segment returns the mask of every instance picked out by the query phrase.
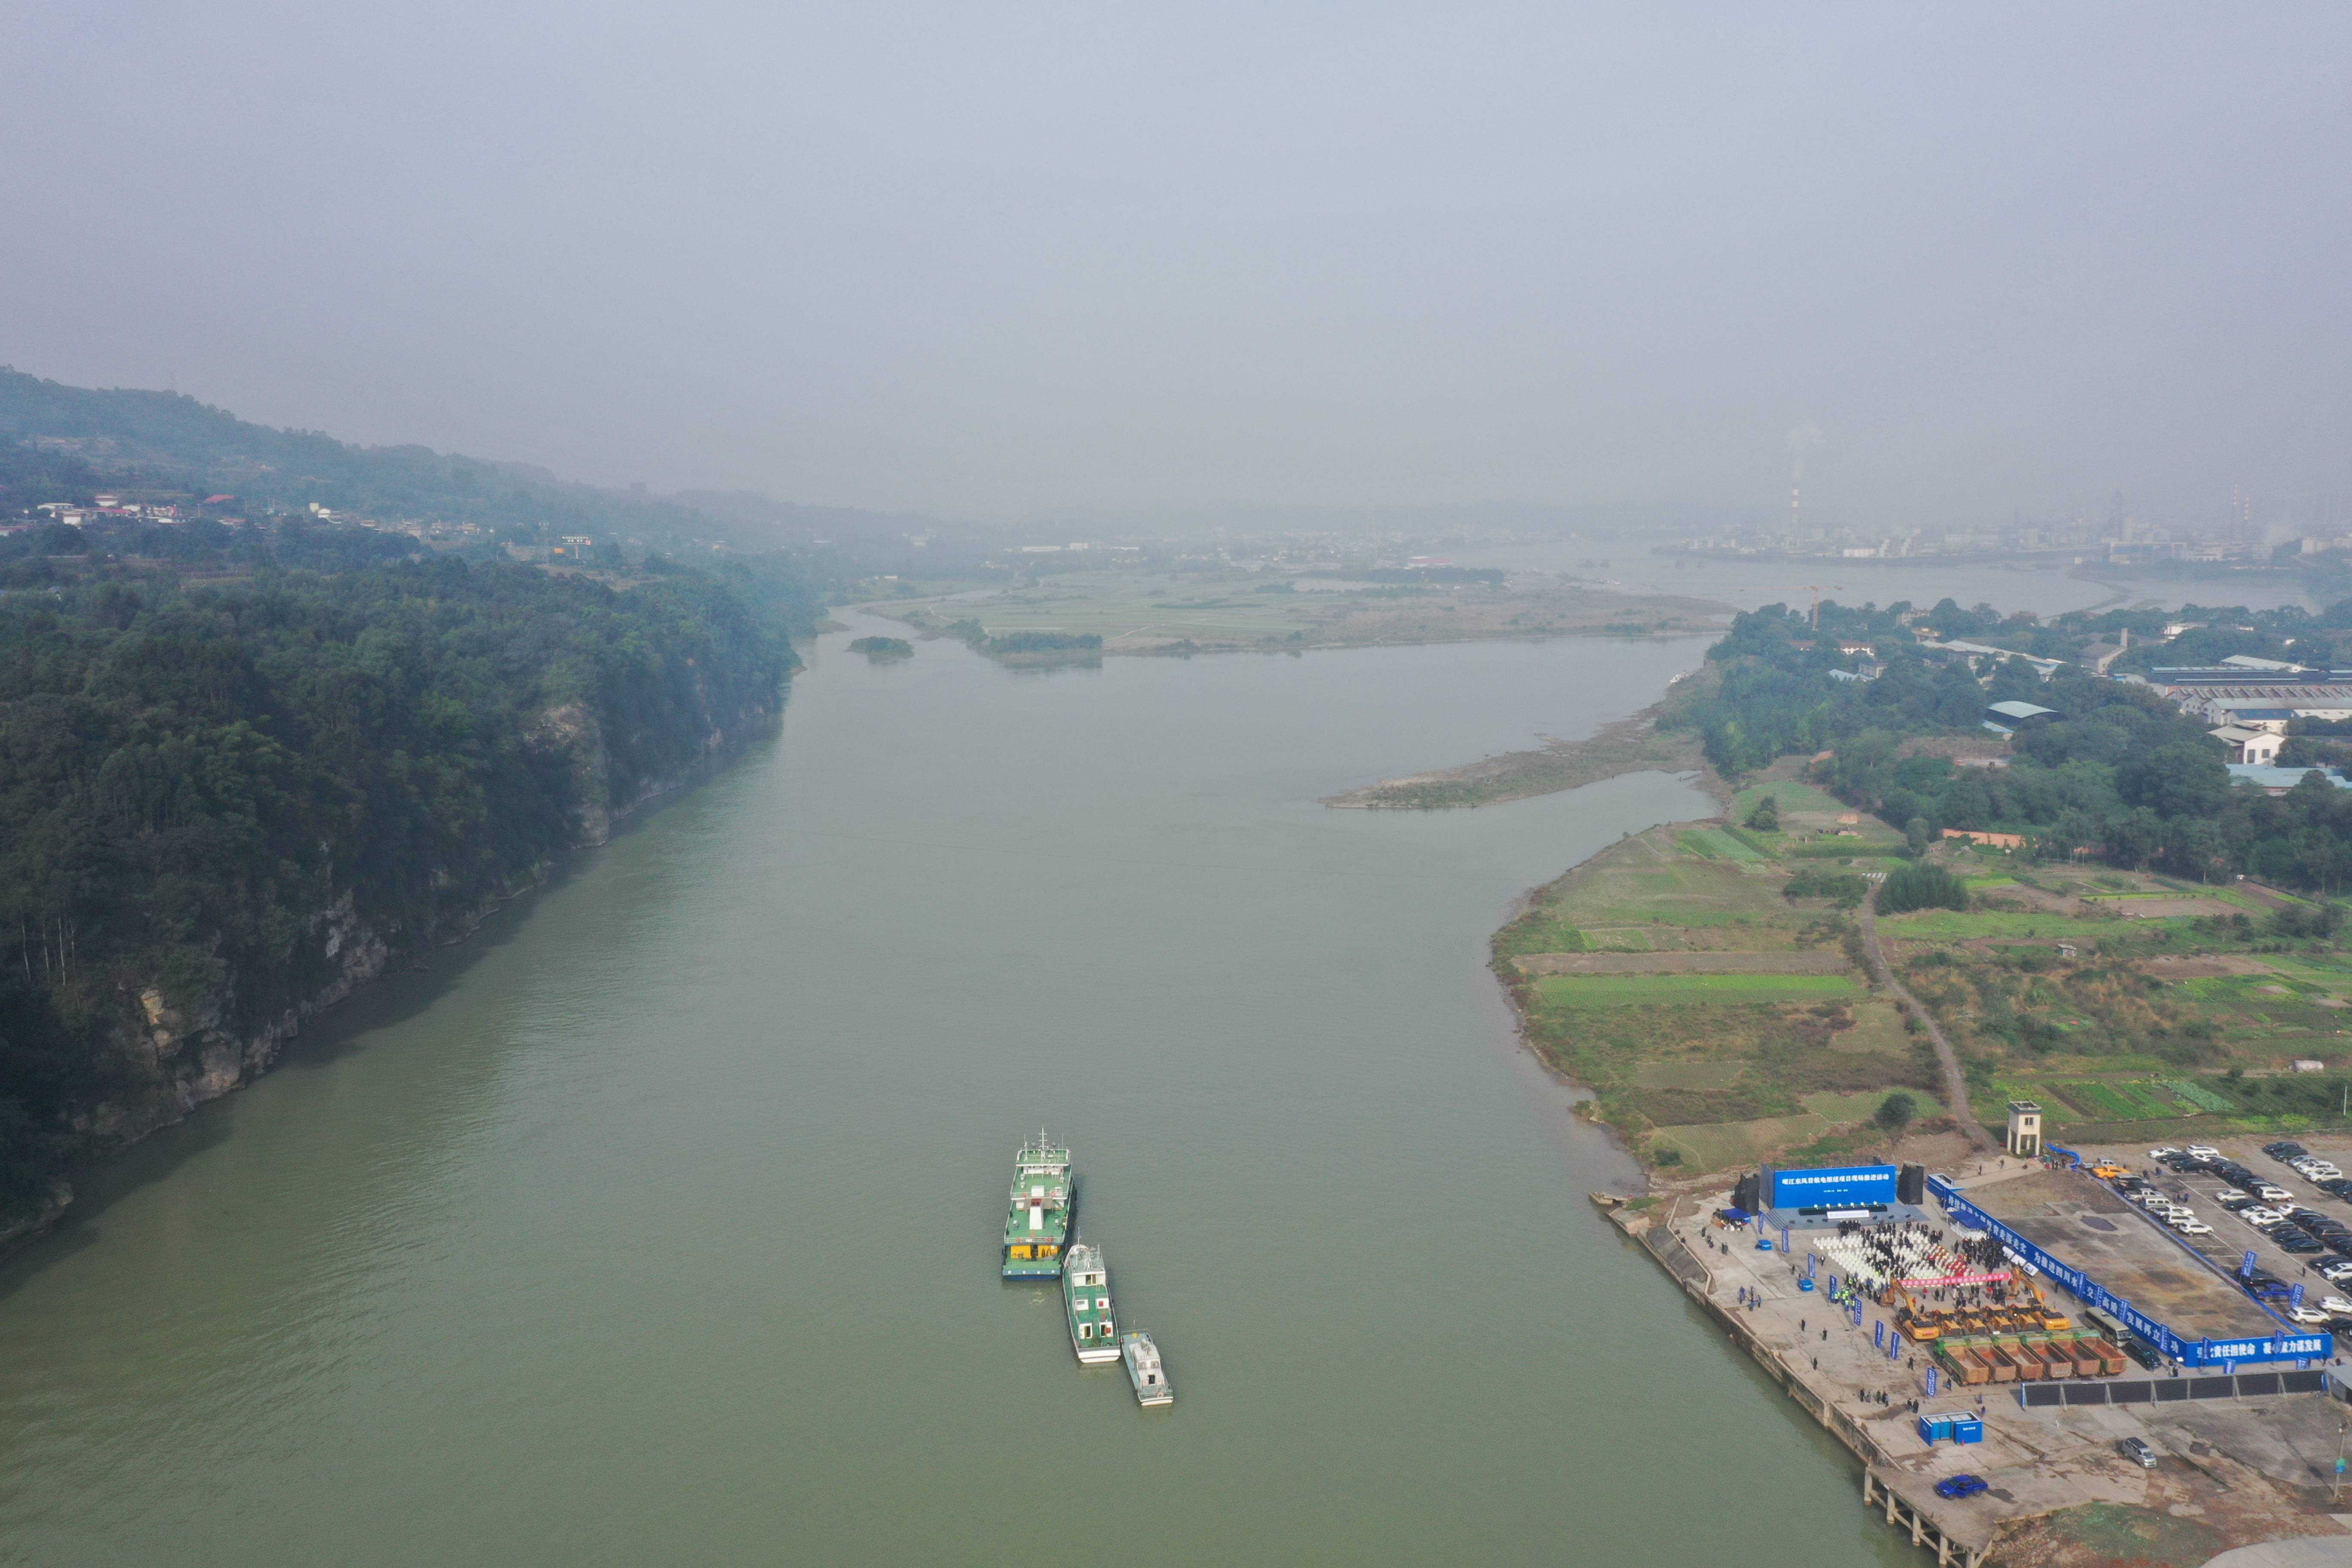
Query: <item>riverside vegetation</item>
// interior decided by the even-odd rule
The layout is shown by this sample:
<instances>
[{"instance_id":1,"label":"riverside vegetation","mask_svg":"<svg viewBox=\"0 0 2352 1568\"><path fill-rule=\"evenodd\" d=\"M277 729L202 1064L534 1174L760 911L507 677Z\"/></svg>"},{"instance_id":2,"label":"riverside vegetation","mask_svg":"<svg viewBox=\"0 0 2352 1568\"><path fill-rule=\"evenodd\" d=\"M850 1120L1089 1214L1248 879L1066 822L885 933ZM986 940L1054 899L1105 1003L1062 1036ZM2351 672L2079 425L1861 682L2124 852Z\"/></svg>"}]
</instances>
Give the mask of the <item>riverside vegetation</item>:
<instances>
[{"instance_id":1,"label":"riverside vegetation","mask_svg":"<svg viewBox=\"0 0 2352 1568\"><path fill-rule=\"evenodd\" d=\"M1301 652L1308 648L1599 635L1648 637L1712 632L1720 605L1688 597L1629 595L1540 578L1510 580L1499 570L1458 568L1365 569L1349 574L1216 568L1184 572L1065 570L1027 587L941 603L888 601L867 605L874 613L902 620L924 637L961 638L983 654L1012 663L1087 662L1107 655L1184 655L1229 651ZM944 582L928 585L942 595L971 585Z\"/></svg>"},{"instance_id":2,"label":"riverside vegetation","mask_svg":"<svg viewBox=\"0 0 2352 1568\"><path fill-rule=\"evenodd\" d=\"M628 587L529 567L444 558L323 574L271 570L234 587L184 587L168 579L94 582L0 600L0 1235L52 1214L67 1195L58 1175L70 1163L137 1137L267 1068L303 1015L400 958L464 934L489 905L539 879L562 850L607 836L613 817L773 718L793 658L788 636L813 624L811 595L781 573L661 571Z\"/></svg>"},{"instance_id":3,"label":"riverside vegetation","mask_svg":"<svg viewBox=\"0 0 2352 1568\"><path fill-rule=\"evenodd\" d=\"M1696 739L1730 804L1725 818L1632 836L1540 890L1495 940L1495 963L1540 1056L1596 1091L1593 1110L1654 1166L1702 1170L1781 1157L1854 1154L1943 1119L1934 1058L1920 1021L1870 983L1852 912L1878 877L1879 937L1894 971L1953 1042L1979 1113L2011 1097L2039 1100L2054 1138L2101 1139L2342 1126L2352 1045L2352 965L2336 937L2352 799L2315 779L2278 798L2231 782L2218 743L2157 693L2063 667L2046 683L2020 660L1984 671L1916 647L1903 607L1850 612L1824 604L1822 634L1780 605L1743 616L1659 714L1658 731ZM2341 660L2352 606L2340 606L2260 646ZM2055 710L2006 742L1978 726L1985 704L2013 696ZM1874 641L1885 669L1874 681L1841 680L1833 626ZM2016 836L2014 849L1945 837L1969 830Z\"/></svg>"}]
</instances>

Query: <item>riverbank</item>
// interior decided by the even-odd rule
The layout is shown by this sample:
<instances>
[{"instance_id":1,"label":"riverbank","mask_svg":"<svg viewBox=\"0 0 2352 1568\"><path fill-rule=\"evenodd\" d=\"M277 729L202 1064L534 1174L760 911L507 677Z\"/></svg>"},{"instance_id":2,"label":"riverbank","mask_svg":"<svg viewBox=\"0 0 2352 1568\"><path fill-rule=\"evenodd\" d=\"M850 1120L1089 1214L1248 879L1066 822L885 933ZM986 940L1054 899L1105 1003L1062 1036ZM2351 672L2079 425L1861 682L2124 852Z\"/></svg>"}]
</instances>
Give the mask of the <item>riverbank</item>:
<instances>
[{"instance_id":1,"label":"riverbank","mask_svg":"<svg viewBox=\"0 0 2352 1568\"><path fill-rule=\"evenodd\" d=\"M1728 795L1693 731L1660 730L1658 722L1667 705L1663 701L1630 717L1604 725L1594 735L1577 742L1555 741L1539 749L1502 753L1454 767L1385 780L1323 798L1318 804L1339 809L1392 809L1413 810L1474 808L1554 794L1630 773L1650 772L1689 776L1701 788L1727 803Z\"/></svg>"},{"instance_id":2,"label":"riverbank","mask_svg":"<svg viewBox=\"0 0 2352 1568\"><path fill-rule=\"evenodd\" d=\"M1768 831L1737 826L1738 814L1664 825L1626 837L1538 889L1492 940L1490 963L1511 998L1528 1045L1554 1070L1593 1091L1591 1111L1652 1170L1712 1171L1794 1150L1827 1158L1873 1148L1914 1121L1930 1125L1943 1115L1931 1051L1870 982L1849 903L1900 843L1883 828L1865 829L1835 801L1790 777L1757 784L1735 798L1749 813L1770 794L1781 826ZM1889 1128L1876 1123L1895 1093L1906 1097Z\"/></svg>"}]
</instances>

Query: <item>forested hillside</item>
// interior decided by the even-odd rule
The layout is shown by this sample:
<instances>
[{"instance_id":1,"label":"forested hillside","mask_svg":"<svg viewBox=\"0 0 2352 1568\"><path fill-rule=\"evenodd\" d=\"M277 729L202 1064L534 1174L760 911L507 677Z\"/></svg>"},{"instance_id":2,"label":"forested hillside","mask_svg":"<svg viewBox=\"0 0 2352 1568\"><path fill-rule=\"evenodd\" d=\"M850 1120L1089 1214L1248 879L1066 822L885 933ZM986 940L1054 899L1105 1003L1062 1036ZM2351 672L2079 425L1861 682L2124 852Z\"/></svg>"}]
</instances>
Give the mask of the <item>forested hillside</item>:
<instances>
[{"instance_id":1,"label":"forested hillside","mask_svg":"<svg viewBox=\"0 0 2352 1568\"><path fill-rule=\"evenodd\" d=\"M1833 792L1919 839L1950 829L2019 832L2033 855L2060 859L2084 856L2203 881L2243 872L2298 889L2339 892L2352 876L2352 794L2314 779L2280 798L2231 780L2222 746L2172 702L2142 684L2097 678L2074 664L2061 664L2046 681L2022 658L1999 661L1980 679L1961 658L1921 648L1900 604L1880 612L1823 605L1818 634L1805 614L1777 605L1740 616L1707 658L1720 679L1701 684L1663 722L1699 731L1717 767L1735 778L1784 755L1834 752L1816 771ZM2183 633L2179 654L2141 653L2138 664L2201 662L2220 648L2341 665L2352 648L2352 603L2314 616L2300 609L2246 616L2244 631ZM2105 628L2094 622L2046 628L1946 604L1927 613L1941 637L2004 636L2010 645L2063 658ZM1962 767L1920 741L1938 734L1989 739L1979 724L1988 703L2016 699L2055 710L2056 717L2026 721L2000 767ZM1832 671L1857 665L1838 644L1866 637L1885 666L1874 680L1840 679ZM2328 742L2310 739L2289 759L2324 760Z\"/></svg>"},{"instance_id":2,"label":"forested hillside","mask_svg":"<svg viewBox=\"0 0 2352 1568\"><path fill-rule=\"evenodd\" d=\"M850 540L904 548L901 521L850 509L803 507L747 496L667 497L566 481L538 467L440 453L420 446L362 447L315 431L271 428L178 394L154 390L78 388L0 367L0 520L48 501L87 501L96 489L177 493L199 518L207 494L226 493L231 500L214 510L247 518L305 513L314 504L341 514L479 524L494 537L525 541L568 533L631 540L670 552L719 542L747 550L809 549L814 534L833 552ZM406 542L391 536L383 547L404 553Z\"/></svg>"},{"instance_id":3,"label":"forested hillside","mask_svg":"<svg viewBox=\"0 0 2352 1568\"><path fill-rule=\"evenodd\" d=\"M108 582L0 597L0 1217L40 1205L66 1162L146 1130L266 1068L299 1016L392 961L463 931L495 900L531 882L566 847L604 837L612 816L772 720L793 660L787 634L813 617L807 594L781 574L672 573L625 588L524 566L440 559L368 567L336 575L266 571L249 584L184 591L166 581Z\"/></svg>"}]
</instances>

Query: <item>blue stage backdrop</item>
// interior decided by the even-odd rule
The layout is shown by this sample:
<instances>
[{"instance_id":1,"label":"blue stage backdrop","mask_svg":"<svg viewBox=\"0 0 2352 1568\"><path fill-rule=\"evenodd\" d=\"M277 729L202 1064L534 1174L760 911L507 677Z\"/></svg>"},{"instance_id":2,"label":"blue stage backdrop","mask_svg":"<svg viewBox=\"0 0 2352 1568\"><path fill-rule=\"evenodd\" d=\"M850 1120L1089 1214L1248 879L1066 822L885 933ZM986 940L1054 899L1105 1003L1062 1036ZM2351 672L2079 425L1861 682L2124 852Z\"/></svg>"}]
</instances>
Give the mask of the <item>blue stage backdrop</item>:
<instances>
[{"instance_id":1,"label":"blue stage backdrop","mask_svg":"<svg viewBox=\"0 0 2352 1568\"><path fill-rule=\"evenodd\" d=\"M1776 1170L1769 1173L1769 1205L1775 1209L1860 1208L1874 1205L1891 1205L1896 1203L1898 1167L1893 1163L1858 1166Z\"/></svg>"}]
</instances>

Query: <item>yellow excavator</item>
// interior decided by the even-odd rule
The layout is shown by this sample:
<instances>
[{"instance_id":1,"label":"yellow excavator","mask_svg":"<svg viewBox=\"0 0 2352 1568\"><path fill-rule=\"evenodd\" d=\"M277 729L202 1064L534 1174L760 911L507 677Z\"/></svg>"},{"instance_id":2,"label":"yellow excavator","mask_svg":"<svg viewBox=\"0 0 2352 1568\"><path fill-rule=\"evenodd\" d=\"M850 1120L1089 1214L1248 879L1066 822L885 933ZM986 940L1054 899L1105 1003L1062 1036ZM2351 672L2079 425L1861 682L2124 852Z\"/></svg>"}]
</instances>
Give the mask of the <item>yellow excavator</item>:
<instances>
[{"instance_id":1,"label":"yellow excavator","mask_svg":"<svg viewBox=\"0 0 2352 1568\"><path fill-rule=\"evenodd\" d=\"M2021 1301L2018 1305L2034 1323L2046 1331L2058 1332L2070 1331L2074 1326L2069 1318L2059 1312L2050 1305L2037 1281L2028 1279L2023 1282L2032 1300L2031 1307Z\"/></svg>"},{"instance_id":2,"label":"yellow excavator","mask_svg":"<svg viewBox=\"0 0 2352 1568\"><path fill-rule=\"evenodd\" d=\"M1940 1310L1923 1310L1915 1296L1906 1293L1903 1299L1904 1304L1896 1315L1896 1331L1915 1342L1923 1343L1936 1340L1942 1335L1944 1312Z\"/></svg>"}]
</instances>

